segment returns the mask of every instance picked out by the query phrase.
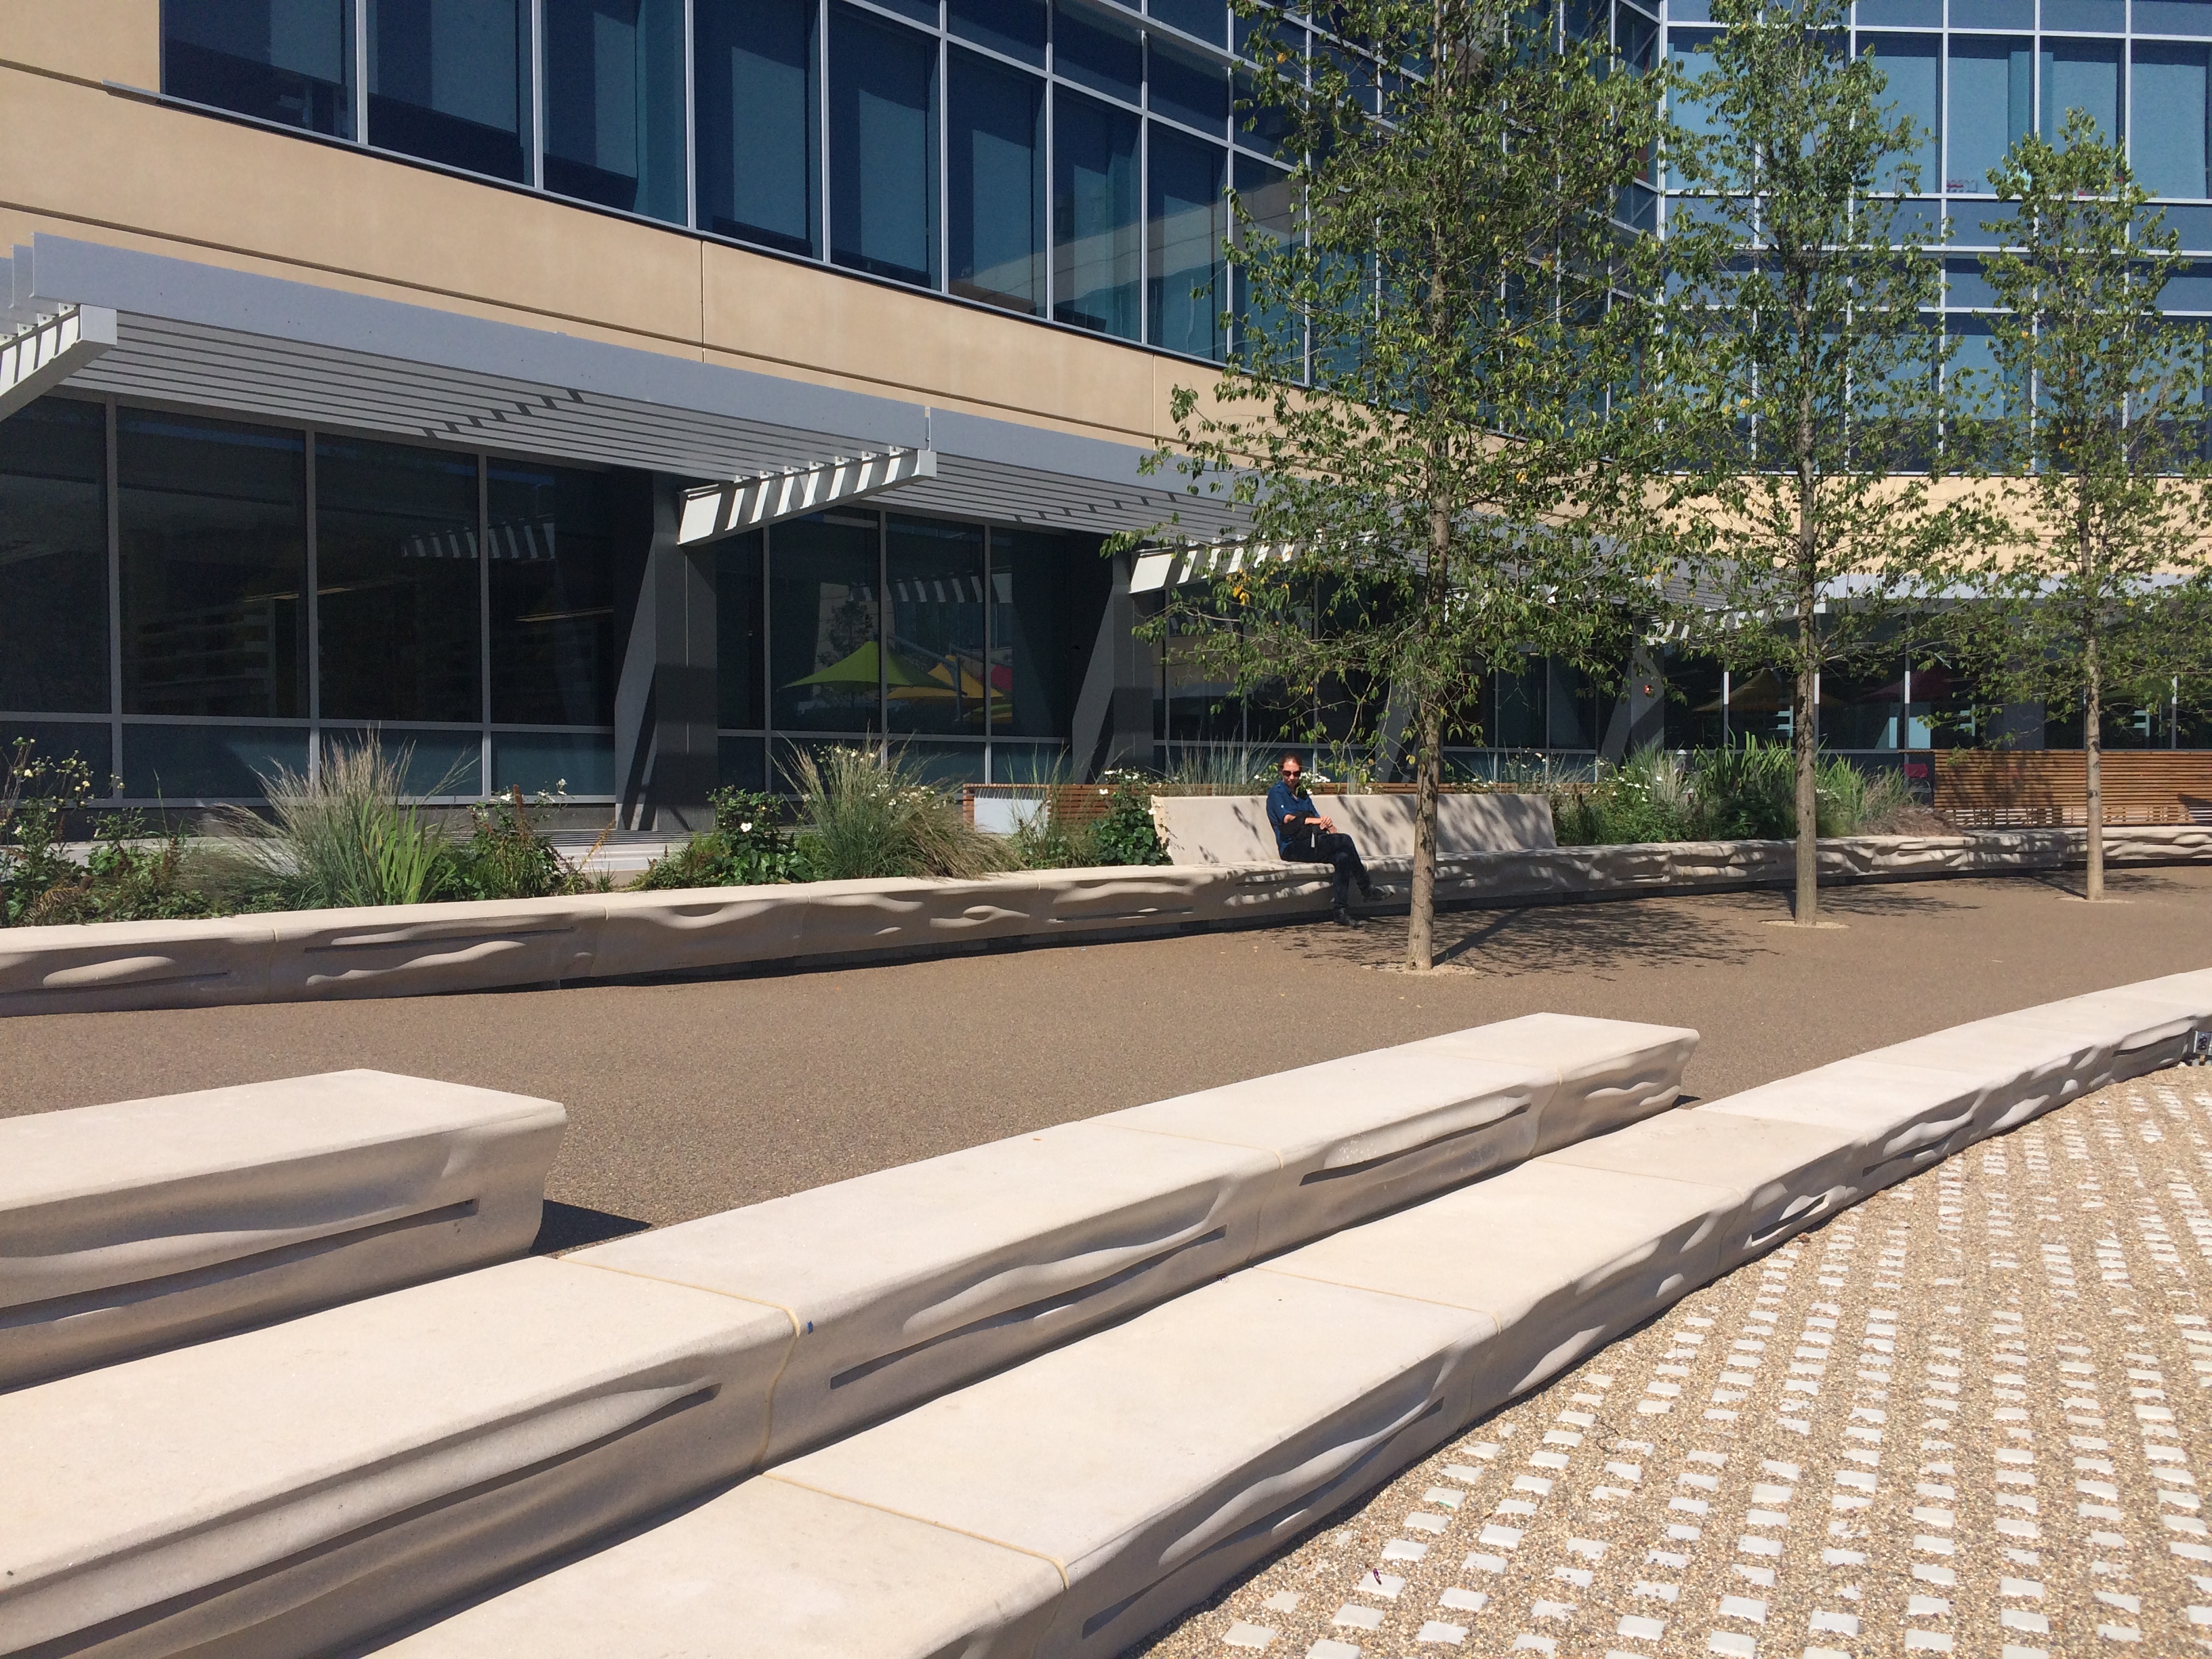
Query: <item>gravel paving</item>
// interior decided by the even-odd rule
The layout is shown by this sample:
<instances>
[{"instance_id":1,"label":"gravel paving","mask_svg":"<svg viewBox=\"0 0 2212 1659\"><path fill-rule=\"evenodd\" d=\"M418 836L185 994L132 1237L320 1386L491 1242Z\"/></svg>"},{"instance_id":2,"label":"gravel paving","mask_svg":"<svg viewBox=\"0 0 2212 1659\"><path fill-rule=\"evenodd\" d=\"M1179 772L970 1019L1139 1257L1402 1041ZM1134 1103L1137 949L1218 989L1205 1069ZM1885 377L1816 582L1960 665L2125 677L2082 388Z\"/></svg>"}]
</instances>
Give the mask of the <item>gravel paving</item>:
<instances>
[{"instance_id":1,"label":"gravel paving","mask_svg":"<svg viewBox=\"0 0 2212 1659\"><path fill-rule=\"evenodd\" d=\"M1839 1659L1923 1653L2026 1659L2212 1650L2212 1555L2199 1482L2212 1480L2212 1069L2177 1069L2093 1095L1890 1189L1715 1284L1514 1404L1137 1650L1152 1659L1231 1659L1239 1653L1342 1659L1531 1652L1569 1659L1693 1655Z\"/></svg>"}]
</instances>

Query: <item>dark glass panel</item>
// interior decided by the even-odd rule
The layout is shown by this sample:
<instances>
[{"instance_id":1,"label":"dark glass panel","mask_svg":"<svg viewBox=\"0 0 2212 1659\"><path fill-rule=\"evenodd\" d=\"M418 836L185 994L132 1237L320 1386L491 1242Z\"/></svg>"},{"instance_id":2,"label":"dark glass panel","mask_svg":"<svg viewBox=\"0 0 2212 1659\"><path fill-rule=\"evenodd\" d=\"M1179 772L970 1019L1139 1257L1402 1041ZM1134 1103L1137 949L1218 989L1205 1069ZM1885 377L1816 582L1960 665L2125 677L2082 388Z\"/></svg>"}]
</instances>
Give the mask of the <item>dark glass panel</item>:
<instances>
[{"instance_id":1,"label":"dark glass panel","mask_svg":"<svg viewBox=\"0 0 2212 1659\"><path fill-rule=\"evenodd\" d=\"M0 708L106 713L109 707L105 410L102 405L48 397L8 416L0 451Z\"/></svg>"},{"instance_id":2,"label":"dark glass panel","mask_svg":"<svg viewBox=\"0 0 2212 1659\"><path fill-rule=\"evenodd\" d=\"M946 18L951 33L1042 67L1045 61L1048 14L1045 0L951 0Z\"/></svg>"},{"instance_id":3,"label":"dark glass panel","mask_svg":"<svg viewBox=\"0 0 2212 1659\"><path fill-rule=\"evenodd\" d=\"M2131 160L2136 178L2153 196L2203 198L2208 194L2208 51L2202 46L2139 42L2134 46L2131 89L2135 109Z\"/></svg>"},{"instance_id":4,"label":"dark glass panel","mask_svg":"<svg viewBox=\"0 0 2212 1659\"><path fill-rule=\"evenodd\" d=\"M321 714L328 718L472 722L482 720L478 623L477 468L474 456L322 436L317 441L317 566Z\"/></svg>"},{"instance_id":5,"label":"dark glass panel","mask_svg":"<svg viewBox=\"0 0 2212 1659\"><path fill-rule=\"evenodd\" d=\"M1723 673L1718 661L1704 656L1669 651L1664 665L1663 743L1669 749L1702 749L1722 746L1726 727L1723 700Z\"/></svg>"},{"instance_id":6,"label":"dark glass panel","mask_svg":"<svg viewBox=\"0 0 2212 1659\"><path fill-rule=\"evenodd\" d=\"M1945 261L1946 305L1953 308L1977 308L1995 306L1995 293L1984 273L1981 261L1972 258L1952 258Z\"/></svg>"},{"instance_id":7,"label":"dark glass panel","mask_svg":"<svg viewBox=\"0 0 2212 1659\"><path fill-rule=\"evenodd\" d=\"M2176 312L2212 312L2212 266L2200 264L2184 268L2168 282L2160 296L2160 309Z\"/></svg>"},{"instance_id":8,"label":"dark glass panel","mask_svg":"<svg viewBox=\"0 0 2212 1659\"><path fill-rule=\"evenodd\" d=\"M715 545L717 627L718 726L726 728L759 729L764 725L763 566L764 532L757 531L725 538Z\"/></svg>"},{"instance_id":9,"label":"dark glass panel","mask_svg":"<svg viewBox=\"0 0 2212 1659\"><path fill-rule=\"evenodd\" d=\"M2212 250L2212 208L2166 206L2163 210L2165 228L2177 234L2184 249L2193 251Z\"/></svg>"},{"instance_id":10,"label":"dark glass panel","mask_svg":"<svg viewBox=\"0 0 2212 1659\"><path fill-rule=\"evenodd\" d=\"M2126 28L2126 0L2042 0L2041 27L2046 30L2109 33L2122 33Z\"/></svg>"},{"instance_id":11,"label":"dark glass panel","mask_svg":"<svg viewBox=\"0 0 2212 1659\"><path fill-rule=\"evenodd\" d=\"M1891 124L1909 117L1914 125L1916 145L1911 150L1886 158L1880 170L1876 188L1885 191L1939 191L1942 187L1939 40L1934 36L1884 35L1861 37L1861 52L1871 54L1885 80L1885 118Z\"/></svg>"},{"instance_id":12,"label":"dark glass panel","mask_svg":"<svg viewBox=\"0 0 2212 1659\"><path fill-rule=\"evenodd\" d=\"M1552 749L1594 750L1598 744L1601 696L1587 672L1571 663L1555 659L1546 659L1547 688L1546 702L1548 745Z\"/></svg>"},{"instance_id":13,"label":"dark glass panel","mask_svg":"<svg viewBox=\"0 0 2212 1659\"><path fill-rule=\"evenodd\" d=\"M2134 29L2138 34L2159 33L2200 36L2212 35L2212 0L2133 0Z\"/></svg>"},{"instance_id":14,"label":"dark glass panel","mask_svg":"<svg viewBox=\"0 0 2212 1659\"><path fill-rule=\"evenodd\" d=\"M2046 140L2063 147L2063 128L2069 111L2081 108L2096 124L2105 139L2117 143L2124 135L2121 96L2121 43L2118 41L2063 40L2046 43L2042 53L2041 131Z\"/></svg>"},{"instance_id":15,"label":"dark glass panel","mask_svg":"<svg viewBox=\"0 0 2212 1659\"><path fill-rule=\"evenodd\" d=\"M2033 125L2030 46L2027 40L1954 37L1949 45L1946 190L1983 193L1991 190L1987 175Z\"/></svg>"},{"instance_id":16,"label":"dark glass panel","mask_svg":"<svg viewBox=\"0 0 2212 1659\"><path fill-rule=\"evenodd\" d=\"M937 40L840 4L832 7L830 87L831 260L838 264L917 285L936 287L939 273Z\"/></svg>"},{"instance_id":17,"label":"dark glass panel","mask_svg":"<svg viewBox=\"0 0 2212 1659\"><path fill-rule=\"evenodd\" d=\"M614 755L612 737L587 733L493 732L494 790L502 793L519 787L526 794L545 793L578 797L611 797L614 792Z\"/></svg>"},{"instance_id":18,"label":"dark glass panel","mask_svg":"<svg viewBox=\"0 0 2212 1659\"><path fill-rule=\"evenodd\" d=\"M362 746L373 739L396 765L404 757L404 787L409 794L429 797L468 797L482 795L482 743L477 732L380 725L349 730L325 726L321 734L325 745Z\"/></svg>"},{"instance_id":19,"label":"dark glass panel","mask_svg":"<svg viewBox=\"0 0 2212 1659\"><path fill-rule=\"evenodd\" d=\"M307 713L305 441L297 432L124 409L118 417L125 713L298 718Z\"/></svg>"},{"instance_id":20,"label":"dark glass panel","mask_svg":"<svg viewBox=\"0 0 2212 1659\"><path fill-rule=\"evenodd\" d=\"M872 514L827 514L778 524L769 532L772 723L781 730L862 732L879 730L881 659L878 653L879 529Z\"/></svg>"},{"instance_id":21,"label":"dark glass panel","mask_svg":"<svg viewBox=\"0 0 2212 1659\"><path fill-rule=\"evenodd\" d=\"M764 792L768 787L764 738L724 736L718 740L718 781L722 787L753 792Z\"/></svg>"},{"instance_id":22,"label":"dark glass panel","mask_svg":"<svg viewBox=\"0 0 2212 1659\"><path fill-rule=\"evenodd\" d=\"M1138 339L1140 331L1139 123L1136 117L1060 88L1055 90L1054 203L1055 320L1127 339Z\"/></svg>"},{"instance_id":23,"label":"dark glass panel","mask_svg":"<svg viewBox=\"0 0 2212 1659\"><path fill-rule=\"evenodd\" d=\"M32 757L49 762L80 761L86 767L95 796L111 796L114 772L112 744L112 727L105 723L85 723L0 719L0 756L12 756L20 739L33 742Z\"/></svg>"},{"instance_id":24,"label":"dark glass panel","mask_svg":"<svg viewBox=\"0 0 2212 1659\"><path fill-rule=\"evenodd\" d=\"M1223 346L1220 314L1226 307L1220 250L1224 231L1224 151L1154 125L1150 129L1148 272L1149 337L1155 346L1198 357L1219 358Z\"/></svg>"},{"instance_id":25,"label":"dark glass panel","mask_svg":"<svg viewBox=\"0 0 2212 1659\"><path fill-rule=\"evenodd\" d=\"M818 9L809 0L701 0L696 11L696 104L699 227L794 254L820 256L820 134L817 81Z\"/></svg>"},{"instance_id":26,"label":"dark glass panel","mask_svg":"<svg viewBox=\"0 0 2212 1659\"><path fill-rule=\"evenodd\" d=\"M1143 76L1143 47L1139 31L1106 15L1061 0L1054 19L1054 68L1059 75L1132 105L1140 101Z\"/></svg>"},{"instance_id":27,"label":"dark glass panel","mask_svg":"<svg viewBox=\"0 0 2212 1659\"><path fill-rule=\"evenodd\" d=\"M885 660L887 719L893 732L981 732L985 717L984 532L981 526L891 515L887 523L886 553L891 631Z\"/></svg>"},{"instance_id":28,"label":"dark glass panel","mask_svg":"<svg viewBox=\"0 0 2212 1659\"><path fill-rule=\"evenodd\" d=\"M507 179L527 182L532 123L528 0L369 0L369 142L375 146Z\"/></svg>"},{"instance_id":29,"label":"dark glass panel","mask_svg":"<svg viewBox=\"0 0 2212 1659\"><path fill-rule=\"evenodd\" d=\"M1036 738L1064 738L1072 727L1074 693L1109 580L1109 568L1091 540L1044 532L994 529L991 533L992 728L998 733ZM1013 775L994 766L996 775Z\"/></svg>"},{"instance_id":30,"label":"dark glass panel","mask_svg":"<svg viewBox=\"0 0 2212 1659\"><path fill-rule=\"evenodd\" d=\"M951 293L1031 315L1042 315L1045 299L1045 82L957 49L951 55L948 167Z\"/></svg>"},{"instance_id":31,"label":"dark glass panel","mask_svg":"<svg viewBox=\"0 0 2212 1659\"><path fill-rule=\"evenodd\" d=\"M300 774L308 762L307 729L244 726L131 725L124 732L121 773L125 797L175 804L207 799L252 800L264 796L264 781L282 769Z\"/></svg>"},{"instance_id":32,"label":"dark glass panel","mask_svg":"<svg viewBox=\"0 0 2212 1659\"><path fill-rule=\"evenodd\" d=\"M1261 102L1254 77L1240 69L1233 75L1233 132L1237 143L1287 161L1291 157L1287 146L1290 135L1289 117L1280 105Z\"/></svg>"},{"instance_id":33,"label":"dark glass panel","mask_svg":"<svg viewBox=\"0 0 2212 1659\"><path fill-rule=\"evenodd\" d=\"M681 224L685 219L683 0L544 0L545 187L555 192Z\"/></svg>"},{"instance_id":34,"label":"dark glass panel","mask_svg":"<svg viewBox=\"0 0 2212 1659\"><path fill-rule=\"evenodd\" d=\"M1943 0L1856 0L1856 22L1861 28L1892 27L1940 28L1943 23Z\"/></svg>"},{"instance_id":35,"label":"dark glass panel","mask_svg":"<svg viewBox=\"0 0 2212 1659\"><path fill-rule=\"evenodd\" d=\"M1148 14L1159 21L1217 46L1226 45L1229 9L1226 0L1149 0Z\"/></svg>"},{"instance_id":36,"label":"dark glass panel","mask_svg":"<svg viewBox=\"0 0 2212 1659\"><path fill-rule=\"evenodd\" d=\"M489 474L491 709L494 722L590 726L611 724L618 660L613 624L616 562L624 547L642 547L651 527L646 503L633 481L623 475L493 461Z\"/></svg>"},{"instance_id":37,"label":"dark glass panel","mask_svg":"<svg viewBox=\"0 0 2212 1659\"><path fill-rule=\"evenodd\" d=\"M939 788L953 789L964 783L984 781L987 751L981 742L957 742L916 740L892 744L908 767Z\"/></svg>"},{"instance_id":38,"label":"dark glass panel","mask_svg":"<svg viewBox=\"0 0 2212 1659\"><path fill-rule=\"evenodd\" d=\"M2027 30L2034 27L2034 0L1950 0L1950 26L1954 29Z\"/></svg>"},{"instance_id":39,"label":"dark glass panel","mask_svg":"<svg viewBox=\"0 0 2212 1659\"><path fill-rule=\"evenodd\" d=\"M1296 375L1303 372L1303 326L1298 315L1279 305L1256 305L1253 295L1255 282L1249 268L1240 265L1235 270L1236 311L1239 337L1235 349L1247 364L1265 365L1271 372ZM1296 234L1296 213L1287 173L1242 154L1234 156L1235 186L1246 221L1235 225L1235 233L1243 246L1283 246Z\"/></svg>"},{"instance_id":40,"label":"dark glass panel","mask_svg":"<svg viewBox=\"0 0 2212 1659\"><path fill-rule=\"evenodd\" d=\"M1155 37L1151 43L1149 56L1150 108L1152 112L1201 129L1215 136L1220 135L1231 106L1230 84L1224 70L1214 62Z\"/></svg>"},{"instance_id":41,"label":"dark glass panel","mask_svg":"<svg viewBox=\"0 0 2212 1659\"><path fill-rule=\"evenodd\" d=\"M351 0L165 0L162 8L161 89L169 95L339 137L354 137L353 22Z\"/></svg>"}]
</instances>

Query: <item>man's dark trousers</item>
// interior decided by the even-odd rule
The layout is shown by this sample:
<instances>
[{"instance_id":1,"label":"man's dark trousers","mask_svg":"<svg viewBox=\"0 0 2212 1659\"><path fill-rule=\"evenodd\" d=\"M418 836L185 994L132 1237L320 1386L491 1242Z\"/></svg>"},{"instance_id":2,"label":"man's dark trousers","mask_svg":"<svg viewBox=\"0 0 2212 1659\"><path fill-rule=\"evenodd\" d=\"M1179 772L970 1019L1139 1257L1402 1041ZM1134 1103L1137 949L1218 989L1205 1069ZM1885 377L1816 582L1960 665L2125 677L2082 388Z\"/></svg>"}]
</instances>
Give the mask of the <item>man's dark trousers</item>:
<instances>
[{"instance_id":1,"label":"man's dark trousers","mask_svg":"<svg viewBox=\"0 0 2212 1659\"><path fill-rule=\"evenodd\" d=\"M1348 908L1352 886L1356 881L1364 893L1371 886L1362 860L1350 836L1300 830L1292 834L1282 855L1287 860L1330 863L1333 866L1333 903L1339 911Z\"/></svg>"}]
</instances>

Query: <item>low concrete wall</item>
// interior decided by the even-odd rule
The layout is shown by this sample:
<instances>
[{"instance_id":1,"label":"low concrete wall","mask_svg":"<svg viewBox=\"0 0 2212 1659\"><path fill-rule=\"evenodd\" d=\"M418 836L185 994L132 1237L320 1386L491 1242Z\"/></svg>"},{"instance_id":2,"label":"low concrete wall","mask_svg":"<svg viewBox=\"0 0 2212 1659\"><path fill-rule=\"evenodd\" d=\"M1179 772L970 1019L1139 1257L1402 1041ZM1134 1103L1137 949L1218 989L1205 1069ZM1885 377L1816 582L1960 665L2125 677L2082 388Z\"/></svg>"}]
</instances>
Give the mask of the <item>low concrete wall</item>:
<instances>
[{"instance_id":1,"label":"low concrete wall","mask_svg":"<svg viewBox=\"0 0 2212 1659\"><path fill-rule=\"evenodd\" d=\"M1021 872L974 880L889 879L292 913L214 920L29 927L0 931L0 1016L416 994L933 952L1001 941L1152 934L1195 926L1249 926L1327 915L1330 888L1325 866L1266 861ZM1795 852L1788 842L1732 842L1559 848L1449 855L1440 860L1436 897L1444 906L1736 890L1790 881ZM1821 879L1832 882L2014 873L2079 863L2084 832L2052 830L1830 840L1821 843ZM2212 825L2108 828L2106 855L2114 865L2212 861ZM1406 901L1408 860L1371 860L1379 902Z\"/></svg>"},{"instance_id":2,"label":"low concrete wall","mask_svg":"<svg viewBox=\"0 0 2212 1659\"><path fill-rule=\"evenodd\" d=\"M1266 816L1264 796L1161 796L1152 798L1152 819L1176 865L1219 865L1276 861L1276 838ZM1507 793L1451 793L1438 797L1438 850L1444 856L1555 848L1557 844L1549 800L1542 796ZM1368 862L1412 857L1418 801L1411 794L1326 794L1314 798L1313 807L1352 838Z\"/></svg>"}]
</instances>

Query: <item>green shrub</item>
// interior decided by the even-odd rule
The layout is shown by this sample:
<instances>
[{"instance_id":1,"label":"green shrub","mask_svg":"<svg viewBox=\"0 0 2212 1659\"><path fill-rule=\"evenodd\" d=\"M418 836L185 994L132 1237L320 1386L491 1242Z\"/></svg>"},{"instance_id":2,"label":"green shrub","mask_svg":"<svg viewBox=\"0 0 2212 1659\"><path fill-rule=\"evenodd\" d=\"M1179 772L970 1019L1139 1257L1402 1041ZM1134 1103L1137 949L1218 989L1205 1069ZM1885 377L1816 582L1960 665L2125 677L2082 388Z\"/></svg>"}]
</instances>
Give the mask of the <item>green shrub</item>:
<instances>
[{"instance_id":1,"label":"green shrub","mask_svg":"<svg viewBox=\"0 0 2212 1659\"><path fill-rule=\"evenodd\" d=\"M198 917L216 913L216 906L187 879L183 838L173 831L155 834L137 813L109 814L96 828L86 864L79 865L61 849L66 813L86 805L94 793L89 768L76 757L50 761L35 756L33 742L20 738L7 756L0 790L0 924L28 926Z\"/></svg>"},{"instance_id":2,"label":"green shrub","mask_svg":"<svg viewBox=\"0 0 2212 1659\"><path fill-rule=\"evenodd\" d=\"M1151 809L1154 788L1139 773L1127 770L1109 770L1101 775L1100 782L1111 792L1105 813L1089 826L1093 863L1103 866L1155 866L1166 864L1170 858L1159 838Z\"/></svg>"},{"instance_id":3,"label":"green shrub","mask_svg":"<svg viewBox=\"0 0 2212 1659\"><path fill-rule=\"evenodd\" d=\"M206 848L198 863L204 879L220 894L237 903L298 909L363 907L420 902L442 896L451 878L450 846L442 828L416 806L401 805L410 750L388 757L374 734L361 744L329 743L315 768L301 773L280 766L262 779L270 818L241 807L225 808L220 817L228 834Z\"/></svg>"},{"instance_id":4,"label":"green shrub","mask_svg":"<svg viewBox=\"0 0 2212 1659\"><path fill-rule=\"evenodd\" d=\"M1620 766L1607 769L1593 782L1555 787L1552 793L1556 834L1561 845L1614 845L1686 840L1697 835L1699 815L1688 776L1677 756L1655 746L1632 752Z\"/></svg>"},{"instance_id":5,"label":"green shrub","mask_svg":"<svg viewBox=\"0 0 2212 1659\"><path fill-rule=\"evenodd\" d=\"M817 879L852 879L896 877L974 877L1012 867L1012 849L966 822L959 800L926 780L901 750L880 757L875 749L838 745L798 755L787 773L798 796L802 830L799 848L808 874Z\"/></svg>"},{"instance_id":6,"label":"green shrub","mask_svg":"<svg viewBox=\"0 0 2212 1659\"><path fill-rule=\"evenodd\" d=\"M656 890L787 883L805 879L805 863L793 836L780 823L783 805L775 795L724 787L709 795L715 818L712 828L696 836L680 848L653 862L632 886L637 890Z\"/></svg>"},{"instance_id":7,"label":"green shrub","mask_svg":"<svg viewBox=\"0 0 2212 1659\"><path fill-rule=\"evenodd\" d=\"M584 884L578 872L529 822L521 791L515 787L506 795L470 807L471 828L468 840L450 847L444 896L473 900L534 898L577 891Z\"/></svg>"}]
</instances>

